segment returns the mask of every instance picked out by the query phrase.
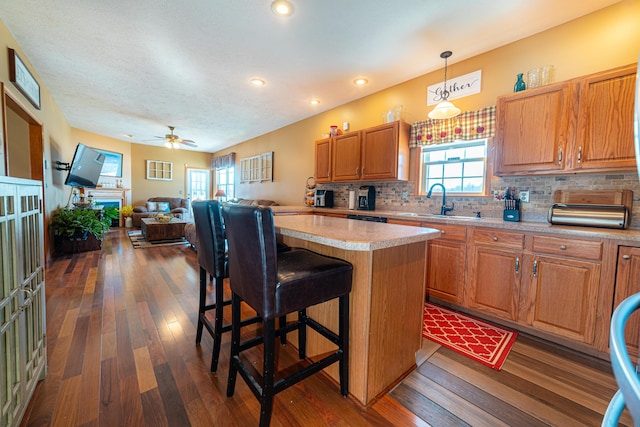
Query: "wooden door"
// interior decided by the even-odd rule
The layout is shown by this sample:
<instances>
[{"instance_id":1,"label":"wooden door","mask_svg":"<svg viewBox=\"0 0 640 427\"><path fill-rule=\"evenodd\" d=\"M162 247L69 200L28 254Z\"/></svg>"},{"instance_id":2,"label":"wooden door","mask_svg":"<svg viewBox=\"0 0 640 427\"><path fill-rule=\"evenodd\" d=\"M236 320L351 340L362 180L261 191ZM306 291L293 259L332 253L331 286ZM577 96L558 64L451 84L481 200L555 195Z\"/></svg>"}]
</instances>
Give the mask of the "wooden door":
<instances>
[{"instance_id":1,"label":"wooden door","mask_svg":"<svg viewBox=\"0 0 640 427\"><path fill-rule=\"evenodd\" d=\"M468 300L470 307L508 320L517 321L518 315L522 261L522 252L507 248L490 247L482 245L474 245L472 253L469 273L470 281Z\"/></svg>"},{"instance_id":2,"label":"wooden door","mask_svg":"<svg viewBox=\"0 0 640 427\"><path fill-rule=\"evenodd\" d=\"M366 180L383 179L392 179L397 177L398 169L398 128L399 122L395 122L384 125L367 129L362 132L362 172L361 177Z\"/></svg>"},{"instance_id":3,"label":"wooden door","mask_svg":"<svg viewBox=\"0 0 640 427\"><path fill-rule=\"evenodd\" d=\"M593 343L596 317L596 308L601 266L599 262L588 262L580 260L538 255L529 255L524 262L530 263L531 275L527 288L527 296L523 304L523 311L522 316L525 323L543 331L589 344Z\"/></svg>"},{"instance_id":4,"label":"wooden door","mask_svg":"<svg viewBox=\"0 0 640 427\"><path fill-rule=\"evenodd\" d=\"M318 183L326 183L331 181L331 138L326 138L315 142L315 181Z\"/></svg>"},{"instance_id":5,"label":"wooden door","mask_svg":"<svg viewBox=\"0 0 640 427\"><path fill-rule=\"evenodd\" d=\"M635 170L636 166L633 139L633 128L636 70L636 66L632 65L592 75L579 80L578 98L579 100L575 144L572 149L571 168L576 169L601 170L605 171L614 169L625 170Z\"/></svg>"},{"instance_id":6,"label":"wooden door","mask_svg":"<svg viewBox=\"0 0 640 427\"><path fill-rule=\"evenodd\" d=\"M565 163L568 127L572 116L571 87L569 83L558 83L505 96L498 98L498 105L495 144L495 153L496 175L516 175L525 173L546 173L563 170Z\"/></svg>"},{"instance_id":7,"label":"wooden door","mask_svg":"<svg viewBox=\"0 0 640 427\"><path fill-rule=\"evenodd\" d=\"M361 139L359 131L346 134L334 137L333 144L332 160L333 172L333 181L351 181L360 179L361 169Z\"/></svg>"},{"instance_id":8,"label":"wooden door","mask_svg":"<svg viewBox=\"0 0 640 427\"><path fill-rule=\"evenodd\" d=\"M636 293L640 292L640 247L631 247L621 246L618 250L618 257L615 288L614 309L626 298ZM627 344L627 348L633 360L637 360L640 347L640 312L633 313L628 321L625 333L625 339Z\"/></svg>"},{"instance_id":9,"label":"wooden door","mask_svg":"<svg viewBox=\"0 0 640 427\"><path fill-rule=\"evenodd\" d=\"M462 304L462 293L464 284L465 246L464 242L457 242L444 239L437 239L428 241L427 258L427 274L426 279L427 297L439 299L458 304Z\"/></svg>"}]
</instances>

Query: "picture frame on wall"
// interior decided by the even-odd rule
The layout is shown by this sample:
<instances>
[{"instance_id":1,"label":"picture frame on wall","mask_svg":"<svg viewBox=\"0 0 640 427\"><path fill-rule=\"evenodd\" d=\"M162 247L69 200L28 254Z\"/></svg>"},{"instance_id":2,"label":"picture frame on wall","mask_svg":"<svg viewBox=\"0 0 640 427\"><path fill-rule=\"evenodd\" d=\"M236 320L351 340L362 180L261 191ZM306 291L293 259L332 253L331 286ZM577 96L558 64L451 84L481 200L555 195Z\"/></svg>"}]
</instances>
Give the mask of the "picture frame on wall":
<instances>
[{"instance_id":1,"label":"picture frame on wall","mask_svg":"<svg viewBox=\"0 0 640 427\"><path fill-rule=\"evenodd\" d=\"M29 101L33 106L39 110L41 109L40 86L25 64L14 49L8 48L9 64L9 79L16 87Z\"/></svg>"},{"instance_id":2,"label":"picture frame on wall","mask_svg":"<svg viewBox=\"0 0 640 427\"><path fill-rule=\"evenodd\" d=\"M123 158L123 154L95 148L94 149L105 156L105 158L102 169L100 175L103 176L122 178Z\"/></svg>"}]
</instances>

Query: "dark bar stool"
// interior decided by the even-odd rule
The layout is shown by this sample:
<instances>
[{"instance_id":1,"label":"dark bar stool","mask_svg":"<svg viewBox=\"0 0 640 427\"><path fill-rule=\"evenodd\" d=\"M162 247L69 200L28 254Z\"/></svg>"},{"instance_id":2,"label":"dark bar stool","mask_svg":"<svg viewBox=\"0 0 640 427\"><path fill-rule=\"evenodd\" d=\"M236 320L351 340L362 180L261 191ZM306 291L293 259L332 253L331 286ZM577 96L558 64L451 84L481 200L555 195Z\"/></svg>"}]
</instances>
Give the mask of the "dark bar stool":
<instances>
[{"instance_id":1,"label":"dark bar stool","mask_svg":"<svg viewBox=\"0 0 640 427\"><path fill-rule=\"evenodd\" d=\"M200 344L204 326L214 338L214 343L211 366L211 371L216 373L221 346L222 334L231 330L231 324L223 324L224 305L231 305L231 299L224 300L224 278L228 277L228 257L226 252L225 235L219 203L214 200L196 201L192 203L193 214L198 242L198 261L200 268L199 298L198 319L196 338L196 345ZM207 293L207 274L212 278L215 289L215 303L206 305ZM213 326L206 316L206 311L215 310L214 317ZM261 320L257 317L242 321L246 324L255 323Z\"/></svg>"},{"instance_id":2,"label":"dark bar stool","mask_svg":"<svg viewBox=\"0 0 640 427\"><path fill-rule=\"evenodd\" d=\"M274 395L334 363L339 362L340 391L343 396L348 396L349 295L352 285L352 265L345 261L315 253L306 249L292 248L286 252L278 253L271 209L266 207L224 205L222 209L228 239L230 258L229 267L232 296L232 341L227 396L233 396L238 371L261 404L260 426L268 426L270 421ZM306 329L307 325L338 346L337 350L285 377L275 380L275 362L276 338L290 331L297 330L299 335L299 359L306 359ZM306 308L335 298L339 299L339 329L337 334L307 316ZM240 304L242 299L263 319L263 335L241 343ZM249 364L245 365L240 358L240 353L260 343L264 343L263 354L263 373L261 377ZM293 312L298 312L298 320L276 329L275 320Z\"/></svg>"}]
</instances>

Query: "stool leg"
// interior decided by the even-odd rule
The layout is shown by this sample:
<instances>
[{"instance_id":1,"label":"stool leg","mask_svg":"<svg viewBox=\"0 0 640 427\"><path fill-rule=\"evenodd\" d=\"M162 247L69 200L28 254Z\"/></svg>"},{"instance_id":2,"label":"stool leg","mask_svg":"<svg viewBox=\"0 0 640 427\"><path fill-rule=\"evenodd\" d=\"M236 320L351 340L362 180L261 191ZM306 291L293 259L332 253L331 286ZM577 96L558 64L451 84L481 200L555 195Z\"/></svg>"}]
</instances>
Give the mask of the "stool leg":
<instances>
[{"instance_id":1,"label":"stool leg","mask_svg":"<svg viewBox=\"0 0 640 427\"><path fill-rule=\"evenodd\" d=\"M264 344L263 367L263 378L262 393L260 397L261 412L260 419L260 427L269 427L272 412L274 393L274 376L276 368L275 363L275 342L276 338L275 331L275 319L271 319L264 322Z\"/></svg>"},{"instance_id":2,"label":"stool leg","mask_svg":"<svg viewBox=\"0 0 640 427\"><path fill-rule=\"evenodd\" d=\"M306 358L306 332L307 320L306 309L298 310L298 339L299 357L301 360Z\"/></svg>"},{"instance_id":3,"label":"stool leg","mask_svg":"<svg viewBox=\"0 0 640 427\"><path fill-rule=\"evenodd\" d=\"M227 397L231 397L234 393L238 367L240 362L239 358L240 342L240 333L241 323L240 308L241 298L234 293L232 293L232 339L230 353L230 359L227 389Z\"/></svg>"},{"instance_id":4,"label":"stool leg","mask_svg":"<svg viewBox=\"0 0 640 427\"><path fill-rule=\"evenodd\" d=\"M205 314L206 299L207 273L201 266L200 268L199 295L199 299L198 320L197 324L196 345L200 344L204 325L202 319Z\"/></svg>"},{"instance_id":5,"label":"stool leg","mask_svg":"<svg viewBox=\"0 0 640 427\"><path fill-rule=\"evenodd\" d=\"M221 346L224 308L224 277L215 277L215 293L216 297L215 306L215 315L214 338L214 345L212 357L211 368L210 367L211 372L216 372L218 363Z\"/></svg>"},{"instance_id":6,"label":"stool leg","mask_svg":"<svg viewBox=\"0 0 640 427\"><path fill-rule=\"evenodd\" d=\"M339 364L339 374L341 393L344 397L348 396L349 384L349 294L345 294L339 298L339 325L340 347L342 350L342 355Z\"/></svg>"}]
</instances>

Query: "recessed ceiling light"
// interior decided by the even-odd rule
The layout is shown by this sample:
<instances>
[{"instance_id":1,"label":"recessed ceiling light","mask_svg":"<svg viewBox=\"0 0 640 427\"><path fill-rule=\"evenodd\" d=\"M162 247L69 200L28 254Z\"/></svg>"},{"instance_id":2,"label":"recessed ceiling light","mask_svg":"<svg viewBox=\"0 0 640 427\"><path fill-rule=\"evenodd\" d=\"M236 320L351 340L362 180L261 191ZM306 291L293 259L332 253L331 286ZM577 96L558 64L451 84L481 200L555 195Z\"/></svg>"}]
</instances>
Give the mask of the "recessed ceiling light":
<instances>
[{"instance_id":1,"label":"recessed ceiling light","mask_svg":"<svg viewBox=\"0 0 640 427\"><path fill-rule=\"evenodd\" d=\"M293 5L289 2L285 0L276 0L271 4L272 11L276 14L280 16L290 16L293 12Z\"/></svg>"},{"instance_id":2,"label":"recessed ceiling light","mask_svg":"<svg viewBox=\"0 0 640 427\"><path fill-rule=\"evenodd\" d=\"M253 78L250 80L251 84L252 84L256 86L263 86L267 83L263 80L258 78Z\"/></svg>"},{"instance_id":3,"label":"recessed ceiling light","mask_svg":"<svg viewBox=\"0 0 640 427\"><path fill-rule=\"evenodd\" d=\"M316 105L320 104L320 101L321 100L313 98L315 99L312 99L308 102L312 105Z\"/></svg>"},{"instance_id":4,"label":"recessed ceiling light","mask_svg":"<svg viewBox=\"0 0 640 427\"><path fill-rule=\"evenodd\" d=\"M361 77L356 79L352 82L356 85L361 86L368 84L368 80L365 78Z\"/></svg>"}]
</instances>

